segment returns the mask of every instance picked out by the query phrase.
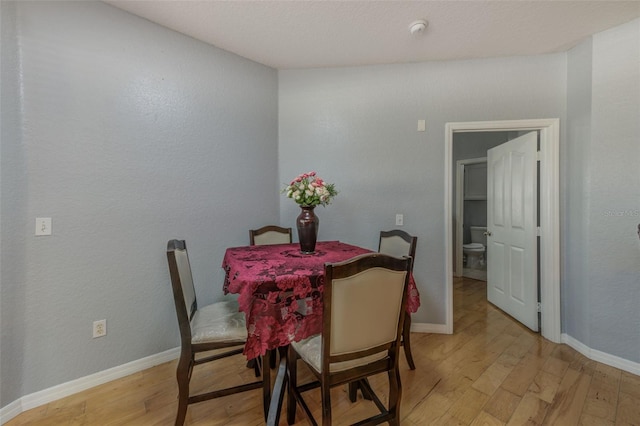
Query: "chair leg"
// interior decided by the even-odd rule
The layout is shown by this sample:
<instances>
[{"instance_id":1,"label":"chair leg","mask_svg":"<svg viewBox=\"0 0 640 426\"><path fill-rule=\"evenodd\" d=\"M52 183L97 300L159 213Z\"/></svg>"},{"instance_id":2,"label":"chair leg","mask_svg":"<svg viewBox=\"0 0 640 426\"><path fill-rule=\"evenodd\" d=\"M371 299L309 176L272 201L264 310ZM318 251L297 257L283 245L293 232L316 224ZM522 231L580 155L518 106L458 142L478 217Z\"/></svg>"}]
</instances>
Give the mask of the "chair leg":
<instances>
[{"instance_id":1,"label":"chair leg","mask_svg":"<svg viewBox=\"0 0 640 426\"><path fill-rule=\"evenodd\" d=\"M348 392L349 400L352 402L356 402L357 398L357 391L358 389L357 382L350 382L348 385Z\"/></svg>"},{"instance_id":2,"label":"chair leg","mask_svg":"<svg viewBox=\"0 0 640 426\"><path fill-rule=\"evenodd\" d=\"M287 363L288 375L287 410L287 422L289 426L295 423L296 405L296 399L294 395L294 390L297 385L297 353L290 347L289 347Z\"/></svg>"},{"instance_id":3,"label":"chair leg","mask_svg":"<svg viewBox=\"0 0 640 426\"><path fill-rule=\"evenodd\" d=\"M369 379L365 378L360 380L348 383L348 394L350 402L356 402L357 398L357 392L359 388L362 393L363 399L371 401L372 399L371 395L367 392L365 387L360 384L363 382L367 382L367 384Z\"/></svg>"},{"instance_id":4,"label":"chair leg","mask_svg":"<svg viewBox=\"0 0 640 426\"><path fill-rule=\"evenodd\" d=\"M288 345L277 349L280 356L275 382L273 386L273 391L267 419L267 426L280 425L280 417L284 400L284 396L288 383L288 375L287 371L288 367L288 358L287 354L288 350Z\"/></svg>"},{"instance_id":5,"label":"chair leg","mask_svg":"<svg viewBox=\"0 0 640 426\"><path fill-rule=\"evenodd\" d=\"M412 356L411 349L410 339L411 319L411 314L406 314L404 318L403 330L402 335L405 356L408 364L411 370L415 370L416 369L414 361Z\"/></svg>"},{"instance_id":6,"label":"chair leg","mask_svg":"<svg viewBox=\"0 0 640 426\"><path fill-rule=\"evenodd\" d=\"M267 351L264 356L255 358L256 363L259 363L262 371L263 384L262 388L263 394L263 406L265 421L267 420L271 398L272 387L271 382L271 373L269 367L270 359L272 355L270 351Z\"/></svg>"},{"instance_id":7,"label":"chair leg","mask_svg":"<svg viewBox=\"0 0 640 426\"><path fill-rule=\"evenodd\" d=\"M371 394L368 389L370 389L371 388L369 383L368 378L365 377L357 382L363 396L363 399L371 401L373 400L373 396Z\"/></svg>"},{"instance_id":8,"label":"chair leg","mask_svg":"<svg viewBox=\"0 0 640 426\"><path fill-rule=\"evenodd\" d=\"M183 353L181 356L176 370L176 374L178 386L178 408L175 423L176 426L182 426L186 417L187 407L188 407L189 391L190 371L193 366L191 356Z\"/></svg>"},{"instance_id":9,"label":"chair leg","mask_svg":"<svg viewBox=\"0 0 640 426\"><path fill-rule=\"evenodd\" d=\"M331 402L330 391L330 386L324 382L324 379L321 383L321 387L322 421L323 426L331 426L332 424Z\"/></svg>"},{"instance_id":10,"label":"chair leg","mask_svg":"<svg viewBox=\"0 0 640 426\"><path fill-rule=\"evenodd\" d=\"M401 388L400 376L398 368L394 368L388 371L389 383L389 394L388 411L392 417L389 421L389 425L398 426L400 425L400 410Z\"/></svg>"},{"instance_id":11,"label":"chair leg","mask_svg":"<svg viewBox=\"0 0 640 426\"><path fill-rule=\"evenodd\" d=\"M263 361L262 357L259 357L250 361L254 361L252 363L254 371L255 377L260 377L263 372Z\"/></svg>"}]
</instances>

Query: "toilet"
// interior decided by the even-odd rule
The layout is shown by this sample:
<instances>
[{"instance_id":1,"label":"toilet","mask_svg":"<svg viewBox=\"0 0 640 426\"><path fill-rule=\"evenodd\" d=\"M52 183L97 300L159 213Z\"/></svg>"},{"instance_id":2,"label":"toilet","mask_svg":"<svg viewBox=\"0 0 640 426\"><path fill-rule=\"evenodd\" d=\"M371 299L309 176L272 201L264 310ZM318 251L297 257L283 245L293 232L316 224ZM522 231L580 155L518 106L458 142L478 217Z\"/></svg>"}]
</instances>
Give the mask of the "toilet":
<instances>
[{"instance_id":1,"label":"toilet","mask_svg":"<svg viewBox=\"0 0 640 426\"><path fill-rule=\"evenodd\" d=\"M471 243L463 245L463 252L466 259L466 268L476 268L485 264L485 254L487 241L486 232L488 227L476 226L470 226L471 239Z\"/></svg>"}]
</instances>

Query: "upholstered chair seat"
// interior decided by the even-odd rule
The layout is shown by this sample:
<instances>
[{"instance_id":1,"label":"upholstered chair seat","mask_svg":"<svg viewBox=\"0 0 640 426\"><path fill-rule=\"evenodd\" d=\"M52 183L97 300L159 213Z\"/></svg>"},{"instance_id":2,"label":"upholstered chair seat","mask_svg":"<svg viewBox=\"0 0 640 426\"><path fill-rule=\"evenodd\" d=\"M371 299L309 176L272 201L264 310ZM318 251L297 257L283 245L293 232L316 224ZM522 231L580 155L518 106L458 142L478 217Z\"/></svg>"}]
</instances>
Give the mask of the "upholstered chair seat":
<instances>
[{"instance_id":1,"label":"upholstered chair seat","mask_svg":"<svg viewBox=\"0 0 640 426\"><path fill-rule=\"evenodd\" d=\"M303 340L299 342L294 342L291 344L302 360L306 362L310 366L318 373L322 373L322 359L321 344L322 336L319 334ZM329 368L332 373L351 369L359 366L366 365L384 358L387 355L385 351L353 360L334 363L331 363Z\"/></svg>"},{"instance_id":2,"label":"upholstered chair seat","mask_svg":"<svg viewBox=\"0 0 640 426\"><path fill-rule=\"evenodd\" d=\"M245 314L239 311L239 307L237 301L225 301L211 304L197 310L194 315L191 321L191 342L195 344L199 343L235 341L242 342L246 341L247 333L245 318Z\"/></svg>"}]
</instances>

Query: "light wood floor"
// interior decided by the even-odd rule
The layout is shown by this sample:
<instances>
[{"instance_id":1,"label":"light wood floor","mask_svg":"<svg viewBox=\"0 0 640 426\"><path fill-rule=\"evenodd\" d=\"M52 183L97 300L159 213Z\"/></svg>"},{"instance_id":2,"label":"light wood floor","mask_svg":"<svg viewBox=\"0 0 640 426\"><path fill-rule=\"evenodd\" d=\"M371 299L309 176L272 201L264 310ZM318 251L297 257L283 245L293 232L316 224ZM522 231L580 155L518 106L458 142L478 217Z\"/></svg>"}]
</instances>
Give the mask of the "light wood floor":
<instances>
[{"instance_id":1,"label":"light wood floor","mask_svg":"<svg viewBox=\"0 0 640 426\"><path fill-rule=\"evenodd\" d=\"M401 409L402 425L416 425L640 425L640 377L588 359L567 346L554 344L531 332L485 302L485 282L458 278L455 283L455 335L412 334L413 353L418 369L410 372L402 356L401 372L403 392ZM175 362L169 362L23 413L5 425L173 425L176 406ZM190 406L187 415L187 425L263 425L260 390L256 390ZM345 389L339 387L332 394L335 424L348 424L376 411L372 403L361 398L354 404L349 403ZM214 371L221 384L251 378L252 371L245 368L244 359L239 358ZM201 391L214 381L214 372L211 366L201 366L192 379L192 390ZM370 381L384 401L386 397L385 375ZM319 420L319 394L312 390L310 405ZM298 408L297 424L307 424ZM281 424L286 424L284 409Z\"/></svg>"}]
</instances>

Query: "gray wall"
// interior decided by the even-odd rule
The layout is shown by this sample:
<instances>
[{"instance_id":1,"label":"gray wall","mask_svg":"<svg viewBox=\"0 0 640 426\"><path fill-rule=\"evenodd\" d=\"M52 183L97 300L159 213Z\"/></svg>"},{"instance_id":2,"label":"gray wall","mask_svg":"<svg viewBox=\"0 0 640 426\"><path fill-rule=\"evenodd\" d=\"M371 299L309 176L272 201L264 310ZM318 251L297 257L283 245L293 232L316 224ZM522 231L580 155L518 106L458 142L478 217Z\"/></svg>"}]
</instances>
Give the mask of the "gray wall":
<instances>
[{"instance_id":1,"label":"gray wall","mask_svg":"<svg viewBox=\"0 0 640 426\"><path fill-rule=\"evenodd\" d=\"M640 19L595 35L592 40L573 49L568 55L569 73L568 107L567 170L566 183L569 195L566 205L565 252L567 256L563 284L563 331L593 349L640 363L640 245L637 233L640 213Z\"/></svg>"},{"instance_id":2,"label":"gray wall","mask_svg":"<svg viewBox=\"0 0 640 426\"><path fill-rule=\"evenodd\" d=\"M283 182L308 169L316 169L327 181L335 183L340 193L331 206L319 210L321 239L336 239L376 249L379 230L395 228L395 213L404 213L404 230L419 237L414 271L422 300L422 307L413 317L416 323L445 324L445 274L452 272L445 271L444 182L444 130L447 122L559 117L564 122L566 107L566 54L526 57L329 69L279 71L279 171ZM281 203L281 223L293 223L298 210L291 200L282 198ZM418 119L426 119L426 132L416 132Z\"/></svg>"},{"instance_id":3,"label":"gray wall","mask_svg":"<svg viewBox=\"0 0 640 426\"><path fill-rule=\"evenodd\" d=\"M23 374L22 345L24 338L22 319L25 302L20 283L24 284L24 240L14 228L13 224L26 209L26 200L18 194L22 189L17 184L24 172L24 160L20 152L22 141L20 129L20 112L18 70L18 54L16 42L6 42L15 38L15 8L13 3L0 2L0 9L0 98L0 408L22 395L22 378ZM5 201L5 193L10 191L17 194ZM21 321L12 321L12 315L18 315ZM10 274L9 265L14 265ZM8 250L10 244L14 249Z\"/></svg>"},{"instance_id":4,"label":"gray wall","mask_svg":"<svg viewBox=\"0 0 640 426\"><path fill-rule=\"evenodd\" d=\"M567 131L567 142L561 145L561 158L566 159L562 162L561 173L562 182L561 205L563 216L561 231L561 253L567 254L561 257L562 269L561 277L562 283L561 318L562 330L585 344L589 343L590 326L589 321L590 301L587 289L588 277L587 241L590 230L587 212L589 212L589 158L591 154L591 74L592 40L590 39L568 52Z\"/></svg>"},{"instance_id":5,"label":"gray wall","mask_svg":"<svg viewBox=\"0 0 640 426\"><path fill-rule=\"evenodd\" d=\"M278 222L277 129L277 71L176 33L99 2L1 2L2 11L1 278L1 375L0 407L19 397L179 346L179 341L166 261L166 241L171 238L185 238L189 246L197 292L202 304L223 297L221 261L226 247L248 244L248 228ZM52 237L34 237L35 217L53 217ZM93 340L91 336L92 321L107 318L108 336Z\"/></svg>"}]
</instances>

